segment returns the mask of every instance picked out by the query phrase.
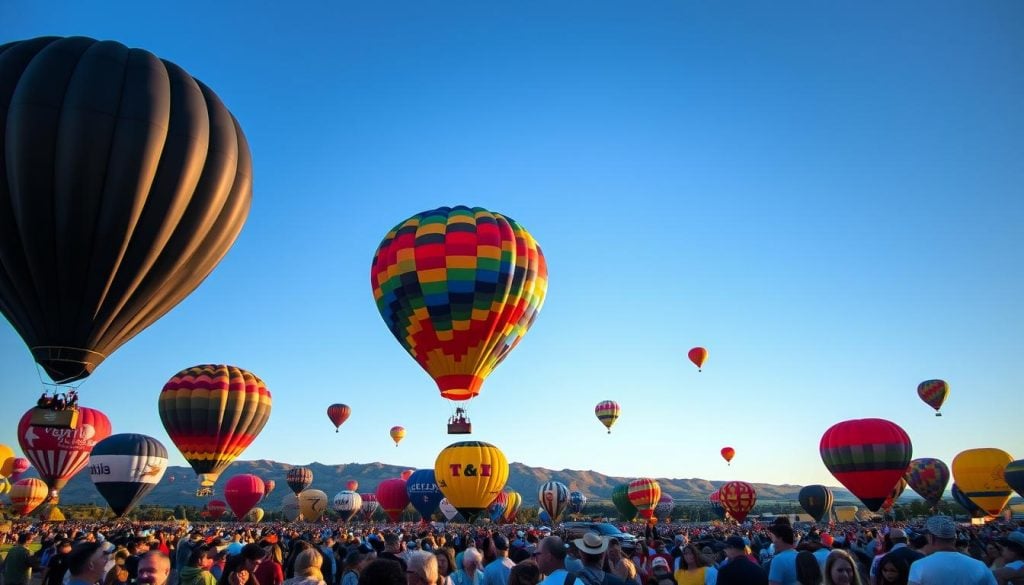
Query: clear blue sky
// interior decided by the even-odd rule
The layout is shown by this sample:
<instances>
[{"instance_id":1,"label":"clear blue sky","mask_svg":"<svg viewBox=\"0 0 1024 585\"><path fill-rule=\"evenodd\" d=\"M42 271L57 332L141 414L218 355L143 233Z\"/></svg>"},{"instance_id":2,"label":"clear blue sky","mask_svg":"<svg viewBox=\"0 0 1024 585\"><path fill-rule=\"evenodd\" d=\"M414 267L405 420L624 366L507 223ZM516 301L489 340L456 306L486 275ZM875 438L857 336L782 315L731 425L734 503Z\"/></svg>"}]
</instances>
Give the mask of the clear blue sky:
<instances>
[{"instance_id":1,"label":"clear blue sky","mask_svg":"<svg viewBox=\"0 0 1024 585\"><path fill-rule=\"evenodd\" d=\"M1024 4L1016 0L977 2L468 2L306 3L264 2L85 3L10 0L0 3L0 42L51 34L114 39L174 61L216 90L247 132L255 162L254 204L243 234L213 275L187 300L108 359L82 388L83 404L107 411L117 432L146 432L169 444L156 412L157 393L172 373L198 363L233 363L261 375L275 396L271 422L243 456L297 463L385 462L425 468L452 439L442 428L451 407L388 332L372 301L368 265L387 229L416 212L442 205L475 204L515 217L541 242L550 267L548 302L531 332L489 379L471 411L479 439L496 443L513 462L617 474L836 485L816 451L822 431L842 419L875 416L894 419L913 437L915 455L951 459L962 449L994 445L1024 458L1021 418L1024 305ZM41 390L35 367L12 328L0 323L0 443L17 444L13 427ZM917 383L943 377L953 388L941 419L916 398ZM624 413L609 437L594 416L592 407L602 399L617 399ZM353 406L352 418L335 434L323 411L335 400ZM710 359L700 375L685 359L694 344L709 347ZM387 434L396 423L409 434L397 450ZM731 468L717 454L727 443L738 450Z\"/></svg>"}]
</instances>

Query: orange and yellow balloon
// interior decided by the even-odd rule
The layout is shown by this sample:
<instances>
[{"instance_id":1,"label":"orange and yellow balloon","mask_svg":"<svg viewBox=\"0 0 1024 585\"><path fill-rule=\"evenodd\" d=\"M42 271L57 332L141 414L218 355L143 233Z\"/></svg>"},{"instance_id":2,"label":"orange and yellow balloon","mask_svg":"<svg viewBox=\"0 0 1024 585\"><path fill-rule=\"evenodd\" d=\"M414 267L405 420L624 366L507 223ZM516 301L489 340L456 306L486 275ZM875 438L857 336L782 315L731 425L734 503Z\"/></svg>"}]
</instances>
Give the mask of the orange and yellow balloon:
<instances>
[{"instance_id":1,"label":"orange and yellow balloon","mask_svg":"<svg viewBox=\"0 0 1024 585\"><path fill-rule=\"evenodd\" d=\"M608 430L609 435L612 427L620 416L620 406L615 401L607 400L597 404L595 408L595 415Z\"/></svg>"},{"instance_id":2,"label":"orange and yellow balloon","mask_svg":"<svg viewBox=\"0 0 1024 585\"><path fill-rule=\"evenodd\" d=\"M49 489L46 483L39 479L35 478L27 478L18 481L12 487L10 493L11 506L13 511L20 516L25 516L29 514L33 511L49 497Z\"/></svg>"},{"instance_id":3,"label":"orange and yellow balloon","mask_svg":"<svg viewBox=\"0 0 1024 585\"><path fill-rule=\"evenodd\" d=\"M722 448L720 452L722 457L727 463L731 465L731 461L735 455L735 449L731 447L727 446Z\"/></svg>"},{"instance_id":4,"label":"orange and yellow balloon","mask_svg":"<svg viewBox=\"0 0 1024 585\"><path fill-rule=\"evenodd\" d=\"M500 449L489 443L477 441L464 441L451 444L440 452L435 462L435 477L438 487L448 500L470 523L484 511L503 489L509 477L509 466L506 458Z\"/></svg>"},{"instance_id":5,"label":"orange and yellow balloon","mask_svg":"<svg viewBox=\"0 0 1024 585\"><path fill-rule=\"evenodd\" d=\"M547 289L547 266L539 245L530 233L512 218L477 207L453 206L421 212L400 223L385 235L374 256L370 272L372 291L381 317L400 344L435 381L443 397L454 401L468 400L479 394L484 380L524 336L539 314Z\"/></svg>"},{"instance_id":6,"label":"orange and yellow balloon","mask_svg":"<svg viewBox=\"0 0 1024 585\"><path fill-rule=\"evenodd\" d=\"M693 364L698 368L699 373L708 356L708 350L703 347L694 347L688 351L688 357Z\"/></svg>"},{"instance_id":7,"label":"orange and yellow balloon","mask_svg":"<svg viewBox=\"0 0 1024 585\"><path fill-rule=\"evenodd\" d=\"M656 480L649 478L639 478L629 483L627 493L629 501L638 511L639 515L650 523L654 523L657 519L654 515L654 511L660 500L661 494L660 484Z\"/></svg>"},{"instance_id":8,"label":"orange and yellow balloon","mask_svg":"<svg viewBox=\"0 0 1024 585\"><path fill-rule=\"evenodd\" d=\"M1004 472L1007 465L1013 461L1012 456L1003 450L995 448L980 448L962 451L953 459L952 470L954 481L964 495L990 516L998 516L1012 496L1012 489L1005 479Z\"/></svg>"},{"instance_id":9,"label":"orange and yellow balloon","mask_svg":"<svg viewBox=\"0 0 1024 585\"><path fill-rule=\"evenodd\" d=\"M391 438L395 443L396 448L399 443L403 440L406 435L405 427L399 426L395 426L390 429L389 433Z\"/></svg>"}]
</instances>

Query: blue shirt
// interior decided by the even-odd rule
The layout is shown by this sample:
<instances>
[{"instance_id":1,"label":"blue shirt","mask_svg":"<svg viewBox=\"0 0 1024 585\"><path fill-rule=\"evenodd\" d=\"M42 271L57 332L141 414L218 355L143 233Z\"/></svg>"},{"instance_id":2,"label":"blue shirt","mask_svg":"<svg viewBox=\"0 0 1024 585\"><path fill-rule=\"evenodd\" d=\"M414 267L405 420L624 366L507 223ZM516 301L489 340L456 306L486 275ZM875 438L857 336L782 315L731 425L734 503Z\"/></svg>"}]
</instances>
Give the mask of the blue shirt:
<instances>
[{"instance_id":1,"label":"blue shirt","mask_svg":"<svg viewBox=\"0 0 1024 585\"><path fill-rule=\"evenodd\" d=\"M771 560L769 579L770 583L778 583L782 585L800 585L797 579L796 562L797 553L795 549L789 549L782 552L776 553Z\"/></svg>"},{"instance_id":2,"label":"blue shirt","mask_svg":"<svg viewBox=\"0 0 1024 585\"><path fill-rule=\"evenodd\" d=\"M508 585L511 568L516 564L506 556L502 557L498 557L484 568L484 585Z\"/></svg>"}]
</instances>

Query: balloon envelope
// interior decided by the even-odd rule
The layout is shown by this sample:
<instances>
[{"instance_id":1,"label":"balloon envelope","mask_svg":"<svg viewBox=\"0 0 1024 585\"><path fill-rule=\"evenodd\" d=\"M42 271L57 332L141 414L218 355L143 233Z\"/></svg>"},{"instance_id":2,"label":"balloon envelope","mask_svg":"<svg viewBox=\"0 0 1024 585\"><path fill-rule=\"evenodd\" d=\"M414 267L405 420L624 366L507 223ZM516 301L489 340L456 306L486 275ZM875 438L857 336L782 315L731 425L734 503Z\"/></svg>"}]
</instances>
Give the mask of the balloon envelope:
<instances>
[{"instance_id":1,"label":"balloon envelope","mask_svg":"<svg viewBox=\"0 0 1024 585\"><path fill-rule=\"evenodd\" d=\"M398 522L402 514L409 503L409 497L406 488L406 481L399 478L386 479L378 485L376 492L377 500L380 506L393 522Z\"/></svg>"},{"instance_id":2,"label":"balloon envelope","mask_svg":"<svg viewBox=\"0 0 1024 585\"><path fill-rule=\"evenodd\" d=\"M504 513L508 502L508 494L503 491L498 493L498 494L488 507L486 511L487 516L493 523L497 523L504 517Z\"/></svg>"},{"instance_id":3,"label":"balloon envelope","mask_svg":"<svg viewBox=\"0 0 1024 585\"><path fill-rule=\"evenodd\" d=\"M587 501L586 495L579 491L572 491L569 495L569 511L574 514L581 514L586 505Z\"/></svg>"},{"instance_id":4,"label":"balloon envelope","mask_svg":"<svg viewBox=\"0 0 1024 585\"><path fill-rule=\"evenodd\" d=\"M88 462L90 453L96 444L111 435L111 425L109 419L100 411L84 407L79 407L78 423L75 429L36 426L31 424L32 409L23 415L18 426L18 437L22 450L38 471L40 478L53 490L61 490L72 477L84 468Z\"/></svg>"},{"instance_id":5,"label":"balloon envelope","mask_svg":"<svg viewBox=\"0 0 1024 585\"><path fill-rule=\"evenodd\" d=\"M4 444L0 444L0 479L9 477L13 472L15 458L15 454L12 448Z\"/></svg>"},{"instance_id":6,"label":"balloon envelope","mask_svg":"<svg viewBox=\"0 0 1024 585\"><path fill-rule=\"evenodd\" d=\"M720 520L726 519L727 512L720 498L720 490L716 490L710 494L708 500L713 514Z\"/></svg>"},{"instance_id":7,"label":"balloon envelope","mask_svg":"<svg viewBox=\"0 0 1024 585\"><path fill-rule=\"evenodd\" d=\"M609 434L612 427L620 416L620 406L615 401L607 400L597 404L595 408L595 414L601 423L608 429Z\"/></svg>"},{"instance_id":8,"label":"balloon envelope","mask_svg":"<svg viewBox=\"0 0 1024 585\"><path fill-rule=\"evenodd\" d=\"M251 205L252 164L248 145L239 125L214 92L179 67L142 49L131 49L119 43L82 37L43 37L0 45L0 120L6 121L0 144L5 160L0 172L0 309L53 381L68 382L85 378L107 357L182 301L211 273L239 235Z\"/></svg>"},{"instance_id":9,"label":"balloon envelope","mask_svg":"<svg viewBox=\"0 0 1024 585\"><path fill-rule=\"evenodd\" d=\"M720 490L720 499L723 506L729 514L738 522L742 523L745 519L747 515L756 503L756 491L754 487L748 483L740 481L734 481L724 484Z\"/></svg>"},{"instance_id":10,"label":"balloon envelope","mask_svg":"<svg viewBox=\"0 0 1024 585\"><path fill-rule=\"evenodd\" d=\"M1024 460L1017 460L1009 463L1004 470L1004 478L1008 485L1019 495L1024 495Z\"/></svg>"},{"instance_id":11,"label":"balloon envelope","mask_svg":"<svg viewBox=\"0 0 1024 585\"><path fill-rule=\"evenodd\" d=\"M735 449L727 446L722 448L720 452L723 459L730 463L734 457L735 453Z\"/></svg>"},{"instance_id":12,"label":"balloon envelope","mask_svg":"<svg viewBox=\"0 0 1024 585\"><path fill-rule=\"evenodd\" d=\"M921 400L936 410L936 416L940 416L939 410L947 398L949 393L949 385L945 380L928 380L920 383L917 389L918 394Z\"/></svg>"},{"instance_id":13,"label":"balloon envelope","mask_svg":"<svg viewBox=\"0 0 1024 585\"><path fill-rule=\"evenodd\" d=\"M631 502L628 495L629 488L629 484L622 484L613 488L612 497L613 504L618 512L620 520L627 521L631 521L637 516L638 510Z\"/></svg>"},{"instance_id":14,"label":"balloon envelope","mask_svg":"<svg viewBox=\"0 0 1024 585\"><path fill-rule=\"evenodd\" d=\"M199 365L178 372L166 383L159 397L159 413L167 433L197 474L203 487L211 487L223 471L248 447L261 431L269 418L271 410L271 395L262 380L250 372L231 365Z\"/></svg>"},{"instance_id":15,"label":"balloon envelope","mask_svg":"<svg viewBox=\"0 0 1024 585\"><path fill-rule=\"evenodd\" d=\"M941 500L950 479L950 472L945 463L938 459L932 458L919 458L911 461L904 476L910 488L927 501L930 505L934 506Z\"/></svg>"},{"instance_id":16,"label":"balloon envelope","mask_svg":"<svg viewBox=\"0 0 1024 585\"><path fill-rule=\"evenodd\" d=\"M123 516L129 513L162 479L168 464L168 453L163 444L151 437L139 434L117 434L110 436L96 444L92 449L89 461L89 475L95 486L117 516Z\"/></svg>"},{"instance_id":17,"label":"balloon envelope","mask_svg":"<svg viewBox=\"0 0 1024 585\"><path fill-rule=\"evenodd\" d=\"M823 462L836 479L863 502L868 509L874 512L880 509L906 471L912 456L912 445L909 437L903 429L894 423L881 419L856 419L838 423L827 430L820 441L820 452Z\"/></svg>"},{"instance_id":18,"label":"balloon envelope","mask_svg":"<svg viewBox=\"0 0 1024 585\"><path fill-rule=\"evenodd\" d=\"M798 499L801 506L815 521L820 522L829 514L834 502L834 496L831 490L825 486L821 485L809 485L802 488L799 493Z\"/></svg>"},{"instance_id":19,"label":"balloon envelope","mask_svg":"<svg viewBox=\"0 0 1024 585\"><path fill-rule=\"evenodd\" d=\"M10 493L11 507L14 512L19 515L24 516L28 515L47 499L49 492L46 484L42 481L36 478L26 478L15 483L11 488Z\"/></svg>"},{"instance_id":20,"label":"balloon envelope","mask_svg":"<svg viewBox=\"0 0 1024 585\"><path fill-rule=\"evenodd\" d=\"M628 492L628 496L630 501L637 509L640 516L645 519L650 520L655 519L654 514L654 509L660 499L661 493L660 485L656 480L649 478L639 478L629 483Z\"/></svg>"},{"instance_id":21,"label":"balloon envelope","mask_svg":"<svg viewBox=\"0 0 1024 585\"><path fill-rule=\"evenodd\" d=\"M980 448L967 450L960 453L953 459L952 468L954 480L966 497L975 503L990 516L997 516L1008 503L1013 493L1004 476L1005 468L1014 460L1007 452L996 448Z\"/></svg>"},{"instance_id":22,"label":"balloon envelope","mask_svg":"<svg viewBox=\"0 0 1024 585\"><path fill-rule=\"evenodd\" d=\"M502 520L506 523L514 523L522 503L522 496L517 492L513 490L508 492L506 507Z\"/></svg>"},{"instance_id":23,"label":"balloon envelope","mask_svg":"<svg viewBox=\"0 0 1024 585\"><path fill-rule=\"evenodd\" d=\"M366 521L370 521L373 516L380 507L375 493L363 493L359 495L361 496L362 504L360 512Z\"/></svg>"},{"instance_id":24,"label":"balloon envelope","mask_svg":"<svg viewBox=\"0 0 1024 585\"><path fill-rule=\"evenodd\" d=\"M670 518L674 505L674 499L669 494L662 493L660 497L657 505L655 508L655 517L662 519L666 519Z\"/></svg>"},{"instance_id":25,"label":"balloon envelope","mask_svg":"<svg viewBox=\"0 0 1024 585\"><path fill-rule=\"evenodd\" d=\"M429 521L434 512L438 509L440 502L444 497L437 484L434 469L420 469L413 472L406 481L406 489L409 501L421 516L424 521Z\"/></svg>"},{"instance_id":26,"label":"balloon envelope","mask_svg":"<svg viewBox=\"0 0 1024 585\"><path fill-rule=\"evenodd\" d=\"M309 487L313 481L313 474L312 470L306 467L297 467L289 470L286 476L286 482L290 489L297 495Z\"/></svg>"},{"instance_id":27,"label":"balloon envelope","mask_svg":"<svg viewBox=\"0 0 1024 585\"><path fill-rule=\"evenodd\" d=\"M371 285L379 313L398 342L436 382L443 397L452 400L469 400L479 393L484 380L524 336L538 315L547 290L547 266L537 242L520 224L505 216L480 208L444 207L416 214L388 232L375 253L371 269Z\"/></svg>"},{"instance_id":28,"label":"balloon envelope","mask_svg":"<svg viewBox=\"0 0 1024 585\"><path fill-rule=\"evenodd\" d=\"M300 517L301 513L300 507L297 494L293 493L290 493L285 495L282 501L282 512L285 518L289 521L295 521Z\"/></svg>"},{"instance_id":29,"label":"balloon envelope","mask_svg":"<svg viewBox=\"0 0 1024 585\"><path fill-rule=\"evenodd\" d=\"M247 517L250 521L258 523L264 518L265 512L261 507L255 507L250 510Z\"/></svg>"},{"instance_id":30,"label":"balloon envelope","mask_svg":"<svg viewBox=\"0 0 1024 585\"><path fill-rule=\"evenodd\" d=\"M951 489L951 495L955 502L965 509L972 518L981 518L987 516L986 512L969 498L961 491L956 483L953 483Z\"/></svg>"},{"instance_id":31,"label":"balloon envelope","mask_svg":"<svg viewBox=\"0 0 1024 585\"><path fill-rule=\"evenodd\" d=\"M404 427L399 426L395 426L390 429L389 433L396 446L403 440L406 434Z\"/></svg>"},{"instance_id":32,"label":"balloon envelope","mask_svg":"<svg viewBox=\"0 0 1024 585\"><path fill-rule=\"evenodd\" d=\"M225 485L224 497L237 519L243 519L256 504L264 498L265 486L261 478L251 474L239 474L230 478Z\"/></svg>"},{"instance_id":33,"label":"balloon envelope","mask_svg":"<svg viewBox=\"0 0 1024 585\"><path fill-rule=\"evenodd\" d=\"M463 441L451 444L440 452L435 462L435 476L439 487L444 495L460 512L469 522L473 522L480 513L484 511L504 487L509 475L509 466L504 454L495 445L478 441Z\"/></svg>"},{"instance_id":34,"label":"balloon envelope","mask_svg":"<svg viewBox=\"0 0 1024 585\"><path fill-rule=\"evenodd\" d=\"M568 505L569 501L569 488L564 484L557 481L548 481L540 486L538 494L538 499L541 509L547 512L552 522L558 521Z\"/></svg>"},{"instance_id":35,"label":"balloon envelope","mask_svg":"<svg viewBox=\"0 0 1024 585\"><path fill-rule=\"evenodd\" d=\"M322 491L314 489L307 489L297 495L298 499L299 508L304 519L308 522L317 522L326 510L329 502L327 495Z\"/></svg>"},{"instance_id":36,"label":"balloon envelope","mask_svg":"<svg viewBox=\"0 0 1024 585\"><path fill-rule=\"evenodd\" d=\"M459 513L457 509L446 499L448 498L443 498L439 504L439 508L446 519L446 520L450 521L454 519Z\"/></svg>"},{"instance_id":37,"label":"balloon envelope","mask_svg":"<svg viewBox=\"0 0 1024 585\"><path fill-rule=\"evenodd\" d=\"M333 508L338 514L342 522L348 522L351 518L357 514L362 506L362 499L360 495L350 490L344 490L335 495L333 502Z\"/></svg>"},{"instance_id":38,"label":"balloon envelope","mask_svg":"<svg viewBox=\"0 0 1024 585\"><path fill-rule=\"evenodd\" d=\"M351 416L351 409L348 405L337 403L328 407L327 412L328 417L337 429Z\"/></svg>"},{"instance_id":39,"label":"balloon envelope","mask_svg":"<svg viewBox=\"0 0 1024 585\"><path fill-rule=\"evenodd\" d=\"M214 521L218 521L228 509L226 502L219 500L211 500L206 504L205 508L208 513L210 518Z\"/></svg>"},{"instance_id":40,"label":"balloon envelope","mask_svg":"<svg viewBox=\"0 0 1024 585\"><path fill-rule=\"evenodd\" d=\"M688 351L688 358L700 371L708 356L708 351L702 347L695 347Z\"/></svg>"}]
</instances>

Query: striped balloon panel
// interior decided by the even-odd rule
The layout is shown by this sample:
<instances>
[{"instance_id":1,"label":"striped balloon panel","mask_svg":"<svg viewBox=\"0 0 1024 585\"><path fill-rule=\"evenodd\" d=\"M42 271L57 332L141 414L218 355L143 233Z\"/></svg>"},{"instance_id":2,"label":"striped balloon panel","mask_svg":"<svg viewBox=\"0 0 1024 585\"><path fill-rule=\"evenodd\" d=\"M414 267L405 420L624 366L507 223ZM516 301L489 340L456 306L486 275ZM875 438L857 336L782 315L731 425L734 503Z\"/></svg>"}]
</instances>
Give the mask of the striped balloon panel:
<instances>
[{"instance_id":1,"label":"striped balloon panel","mask_svg":"<svg viewBox=\"0 0 1024 585\"><path fill-rule=\"evenodd\" d=\"M540 486L538 494L538 500L542 509L546 511L553 522L558 521L568 505L569 501L569 489L565 484L555 481L549 481Z\"/></svg>"},{"instance_id":2,"label":"striped balloon panel","mask_svg":"<svg viewBox=\"0 0 1024 585\"><path fill-rule=\"evenodd\" d=\"M337 512L343 522L347 522L358 513L362 505L362 499L360 495L350 490L344 490L335 495L332 504L334 511Z\"/></svg>"},{"instance_id":3,"label":"striped balloon panel","mask_svg":"<svg viewBox=\"0 0 1024 585\"><path fill-rule=\"evenodd\" d=\"M522 497L518 492L514 491L508 492L506 507L503 517L503 521L506 523L514 523L518 513L522 504Z\"/></svg>"},{"instance_id":4,"label":"striped balloon panel","mask_svg":"<svg viewBox=\"0 0 1024 585\"><path fill-rule=\"evenodd\" d=\"M467 400L478 394L483 381L514 347L533 323L543 303L547 285L547 268L539 246L527 231L511 219L484 209L459 206L428 211L413 216L390 231L377 249L371 266L371 284L379 312L395 338L437 383L442 395L450 400Z\"/></svg>"},{"instance_id":5,"label":"striped balloon panel","mask_svg":"<svg viewBox=\"0 0 1024 585\"><path fill-rule=\"evenodd\" d=\"M830 489L822 485L811 485L802 487L798 495L798 499L801 506L809 515L819 522L828 515L833 506L834 500L834 494Z\"/></svg>"},{"instance_id":6,"label":"striped balloon panel","mask_svg":"<svg viewBox=\"0 0 1024 585\"><path fill-rule=\"evenodd\" d=\"M299 494L310 486L313 481L313 473L311 469L305 467L291 468L286 475L286 482L289 487L295 494Z\"/></svg>"},{"instance_id":7,"label":"striped balloon panel","mask_svg":"<svg viewBox=\"0 0 1024 585\"><path fill-rule=\"evenodd\" d=\"M756 491L753 486L748 483L739 481L733 481L724 485L720 490L720 499L722 504L728 513L738 522L743 522L747 515L756 503Z\"/></svg>"},{"instance_id":8,"label":"striped balloon panel","mask_svg":"<svg viewBox=\"0 0 1024 585\"><path fill-rule=\"evenodd\" d=\"M1005 479L1005 469L1012 461L1012 456L998 448L980 448L963 451L956 456L952 463L952 472L956 483L966 496L991 516L997 516L1008 503L1012 495L1012 491Z\"/></svg>"},{"instance_id":9,"label":"striped balloon panel","mask_svg":"<svg viewBox=\"0 0 1024 585\"><path fill-rule=\"evenodd\" d=\"M951 487L951 495L954 501L966 510L971 517L976 518L984 517L987 515L985 511L964 494L956 483L953 483Z\"/></svg>"},{"instance_id":10,"label":"striped balloon panel","mask_svg":"<svg viewBox=\"0 0 1024 585\"><path fill-rule=\"evenodd\" d=\"M629 498L629 484L622 484L613 488L612 495L613 504L618 512L621 520L628 521L632 521L636 516L639 510L632 503Z\"/></svg>"},{"instance_id":11,"label":"striped balloon panel","mask_svg":"<svg viewBox=\"0 0 1024 585\"><path fill-rule=\"evenodd\" d=\"M261 379L250 372L230 365L200 365L180 371L166 383L159 397L159 412L164 426L172 440L201 479L204 485L212 485L221 472L250 445L263 428L269 418L272 404L271 394Z\"/></svg>"},{"instance_id":12,"label":"striped balloon panel","mask_svg":"<svg viewBox=\"0 0 1024 585\"><path fill-rule=\"evenodd\" d=\"M1008 464L1004 471L1004 478L1008 485L1019 495L1024 495L1024 460L1016 460Z\"/></svg>"},{"instance_id":13,"label":"striped balloon panel","mask_svg":"<svg viewBox=\"0 0 1024 585\"><path fill-rule=\"evenodd\" d=\"M297 494L293 493L290 493L285 495L282 501L282 512L287 521L295 521L300 517L301 513L300 506Z\"/></svg>"},{"instance_id":14,"label":"striped balloon panel","mask_svg":"<svg viewBox=\"0 0 1024 585\"><path fill-rule=\"evenodd\" d=\"M600 421L608 428L610 429L620 415L620 407L615 401L601 401L595 408L595 414Z\"/></svg>"},{"instance_id":15,"label":"striped balloon panel","mask_svg":"<svg viewBox=\"0 0 1024 585\"><path fill-rule=\"evenodd\" d=\"M168 464L168 453L163 444L151 437L138 434L116 434L94 445L89 462L89 471L90 477L97 489L117 516L122 516L130 512L162 480Z\"/></svg>"},{"instance_id":16,"label":"striped balloon panel","mask_svg":"<svg viewBox=\"0 0 1024 585\"><path fill-rule=\"evenodd\" d=\"M819 446L821 458L833 476L863 502L870 511L877 511L890 495L893 488L904 475L912 456L912 444L906 432L896 424L882 419L858 419L840 422L828 429L823 435Z\"/></svg>"},{"instance_id":17,"label":"striped balloon panel","mask_svg":"<svg viewBox=\"0 0 1024 585\"><path fill-rule=\"evenodd\" d=\"M910 488L932 505L936 505L941 499L950 479L950 472L945 463L938 459L932 458L919 458L911 461L904 476Z\"/></svg>"},{"instance_id":18,"label":"striped balloon panel","mask_svg":"<svg viewBox=\"0 0 1024 585\"><path fill-rule=\"evenodd\" d=\"M648 478L639 478L629 483L628 492L628 496L630 501L637 509L641 518L650 519L654 517L654 509L660 499L661 493L660 485L656 480Z\"/></svg>"},{"instance_id":19,"label":"striped balloon panel","mask_svg":"<svg viewBox=\"0 0 1024 585\"><path fill-rule=\"evenodd\" d=\"M32 410L25 413L19 422L18 429L19 443L25 455L36 468L41 479L53 490L61 490L70 479L87 465L91 451L96 444L111 435L111 425L109 419L101 411L79 406L79 417L76 429L68 429L52 427L43 427L31 425Z\"/></svg>"},{"instance_id":20,"label":"striped balloon panel","mask_svg":"<svg viewBox=\"0 0 1024 585\"><path fill-rule=\"evenodd\" d=\"M494 523L498 523L504 516L504 514L508 501L508 494L503 491L498 493L494 500L489 504L486 510L487 517Z\"/></svg>"},{"instance_id":21,"label":"striped balloon panel","mask_svg":"<svg viewBox=\"0 0 1024 585\"><path fill-rule=\"evenodd\" d=\"M46 483L39 479L35 478L27 478L18 481L11 488L9 496L11 501L12 510L17 514L24 516L29 514L47 499L49 492Z\"/></svg>"}]
</instances>

